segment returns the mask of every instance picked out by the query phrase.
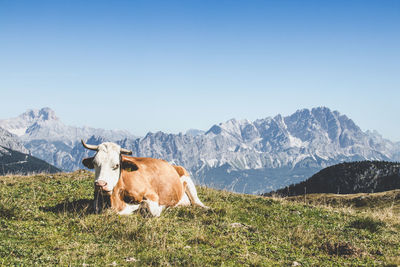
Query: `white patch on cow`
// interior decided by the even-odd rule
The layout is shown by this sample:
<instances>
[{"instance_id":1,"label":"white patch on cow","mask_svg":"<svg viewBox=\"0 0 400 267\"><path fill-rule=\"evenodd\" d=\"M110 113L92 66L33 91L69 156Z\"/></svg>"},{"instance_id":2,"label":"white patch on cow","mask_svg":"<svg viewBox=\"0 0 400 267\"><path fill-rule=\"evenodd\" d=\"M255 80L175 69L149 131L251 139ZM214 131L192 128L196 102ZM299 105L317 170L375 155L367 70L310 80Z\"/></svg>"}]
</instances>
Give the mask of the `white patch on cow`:
<instances>
[{"instance_id":1,"label":"white patch on cow","mask_svg":"<svg viewBox=\"0 0 400 267\"><path fill-rule=\"evenodd\" d=\"M191 178L187 176L182 176L180 179L183 185L185 181L186 183L186 189L185 191L190 200L190 202L194 205L196 205L207 209L210 207L205 206L200 200L198 197L196 188Z\"/></svg>"},{"instance_id":2,"label":"white patch on cow","mask_svg":"<svg viewBox=\"0 0 400 267\"><path fill-rule=\"evenodd\" d=\"M187 194L185 192L180 200L175 206L190 206L191 203L189 198Z\"/></svg>"},{"instance_id":3,"label":"white patch on cow","mask_svg":"<svg viewBox=\"0 0 400 267\"><path fill-rule=\"evenodd\" d=\"M145 216L150 215L155 217L159 217L161 214L161 213L165 207L164 205L159 205L159 203L149 200L145 199L147 200L143 200L140 205L140 212Z\"/></svg>"},{"instance_id":4,"label":"white patch on cow","mask_svg":"<svg viewBox=\"0 0 400 267\"><path fill-rule=\"evenodd\" d=\"M135 211L139 209L140 205L138 204L139 205L126 204L126 206L122 211L118 212L118 214L123 215L129 215L133 213Z\"/></svg>"},{"instance_id":5,"label":"white patch on cow","mask_svg":"<svg viewBox=\"0 0 400 267\"><path fill-rule=\"evenodd\" d=\"M106 182L107 184L103 189L110 192L116 185L119 179L120 171L120 146L114 143L106 142L99 145L98 150L95 156L93 161L95 169L95 182L102 181Z\"/></svg>"}]
</instances>

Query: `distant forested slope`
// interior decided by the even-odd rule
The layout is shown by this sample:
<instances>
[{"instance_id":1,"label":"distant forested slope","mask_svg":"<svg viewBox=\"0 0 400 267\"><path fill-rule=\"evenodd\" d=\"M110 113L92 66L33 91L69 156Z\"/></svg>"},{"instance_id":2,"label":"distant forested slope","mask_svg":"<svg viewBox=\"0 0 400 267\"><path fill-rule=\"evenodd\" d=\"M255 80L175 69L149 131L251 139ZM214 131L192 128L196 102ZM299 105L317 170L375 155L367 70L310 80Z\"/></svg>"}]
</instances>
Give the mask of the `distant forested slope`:
<instances>
[{"instance_id":1,"label":"distant forested slope","mask_svg":"<svg viewBox=\"0 0 400 267\"><path fill-rule=\"evenodd\" d=\"M7 148L0 146L0 175L13 174L18 174L41 173L43 172L48 173L55 173L60 171L59 169L51 165L44 161L29 155Z\"/></svg>"},{"instance_id":2,"label":"distant forested slope","mask_svg":"<svg viewBox=\"0 0 400 267\"><path fill-rule=\"evenodd\" d=\"M380 161L359 161L361 162L342 163L324 169L314 175L305 181L295 184L286 187L267 194L267 195L271 195L275 194L283 196L292 196L305 194L318 193L353 194L354 193L369 193L386 191L400 188L400 163Z\"/></svg>"}]
</instances>

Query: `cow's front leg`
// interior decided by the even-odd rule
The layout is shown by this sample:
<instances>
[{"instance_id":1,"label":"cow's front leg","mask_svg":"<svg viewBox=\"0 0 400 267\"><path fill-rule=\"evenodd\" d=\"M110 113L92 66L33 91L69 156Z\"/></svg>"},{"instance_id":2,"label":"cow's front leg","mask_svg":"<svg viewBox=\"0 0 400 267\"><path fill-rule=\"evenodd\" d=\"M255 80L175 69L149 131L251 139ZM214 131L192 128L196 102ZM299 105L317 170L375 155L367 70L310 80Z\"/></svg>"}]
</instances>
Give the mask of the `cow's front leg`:
<instances>
[{"instance_id":1,"label":"cow's front leg","mask_svg":"<svg viewBox=\"0 0 400 267\"><path fill-rule=\"evenodd\" d=\"M124 201L123 194L120 190L114 190L110 198L111 202L111 206L113 210L115 210L118 214L123 215L129 215L133 213L135 211L139 209L140 205L138 204L128 204Z\"/></svg>"},{"instance_id":2,"label":"cow's front leg","mask_svg":"<svg viewBox=\"0 0 400 267\"><path fill-rule=\"evenodd\" d=\"M94 198L93 207L94 211L96 214L101 213L103 209L110 206L110 197L107 195L105 195L101 192L102 191L95 188L94 193Z\"/></svg>"},{"instance_id":3,"label":"cow's front leg","mask_svg":"<svg viewBox=\"0 0 400 267\"><path fill-rule=\"evenodd\" d=\"M129 215L133 213L135 211L139 209L140 205L138 204L139 205L131 204L126 204L125 202L125 208L122 209L124 210L119 211L118 214L123 215Z\"/></svg>"},{"instance_id":4,"label":"cow's front leg","mask_svg":"<svg viewBox=\"0 0 400 267\"><path fill-rule=\"evenodd\" d=\"M149 200L145 199L147 200L143 200L140 205L139 211L143 217L159 217L164 208L164 206L163 205L159 205L158 202L156 202Z\"/></svg>"},{"instance_id":5,"label":"cow's front leg","mask_svg":"<svg viewBox=\"0 0 400 267\"><path fill-rule=\"evenodd\" d=\"M159 205L158 199L158 195L154 193L144 194L144 199L140 204L140 206L139 211L143 217L150 217L148 216L158 217L162 214L161 213L165 207L164 205Z\"/></svg>"},{"instance_id":6,"label":"cow's front leg","mask_svg":"<svg viewBox=\"0 0 400 267\"><path fill-rule=\"evenodd\" d=\"M102 204L103 204L100 197L101 197L100 195L100 191L95 189L94 192L94 197L93 208L95 213L98 214L100 213L102 208ZM100 202L101 200L101 204Z\"/></svg>"}]
</instances>

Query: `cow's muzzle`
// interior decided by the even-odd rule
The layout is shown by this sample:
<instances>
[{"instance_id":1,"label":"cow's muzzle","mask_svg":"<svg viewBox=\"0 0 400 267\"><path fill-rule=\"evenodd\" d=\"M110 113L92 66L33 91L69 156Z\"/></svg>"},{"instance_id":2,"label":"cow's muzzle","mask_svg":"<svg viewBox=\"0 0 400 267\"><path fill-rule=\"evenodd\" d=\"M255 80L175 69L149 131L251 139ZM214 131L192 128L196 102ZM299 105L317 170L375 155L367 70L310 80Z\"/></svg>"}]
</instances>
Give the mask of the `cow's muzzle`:
<instances>
[{"instance_id":1,"label":"cow's muzzle","mask_svg":"<svg viewBox=\"0 0 400 267\"><path fill-rule=\"evenodd\" d=\"M112 191L110 190L108 190L107 186L107 182L106 182L102 180L99 180L95 182L95 185L96 189L101 191L105 193L108 193Z\"/></svg>"},{"instance_id":2,"label":"cow's muzzle","mask_svg":"<svg viewBox=\"0 0 400 267\"><path fill-rule=\"evenodd\" d=\"M107 184L108 183L102 180L99 180L95 182L95 186L100 187L105 187Z\"/></svg>"}]
</instances>

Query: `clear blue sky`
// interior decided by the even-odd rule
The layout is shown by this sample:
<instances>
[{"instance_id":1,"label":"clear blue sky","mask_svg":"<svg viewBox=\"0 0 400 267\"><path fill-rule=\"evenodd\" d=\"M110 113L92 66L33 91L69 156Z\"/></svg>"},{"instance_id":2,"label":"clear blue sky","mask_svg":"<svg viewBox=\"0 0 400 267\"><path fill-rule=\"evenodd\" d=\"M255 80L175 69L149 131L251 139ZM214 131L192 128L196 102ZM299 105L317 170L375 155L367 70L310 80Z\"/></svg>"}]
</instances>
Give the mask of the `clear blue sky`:
<instances>
[{"instance_id":1,"label":"clear blue sky","mask_svg":"<svg viewBox=\"0 0 400 267\"><path fill-rule=\"evenodd\" d=\"M289 115L298 109L326 106L349 116L364 130L374 129L393 141L400 141L400 1L339 0L335 1L206 1L202 0L160 1L87 1L44 1L0 0L0 118L14 117L30 108L51 107L66 124L114 129L126 129L137 135L143 135L149 131L184 132L190 128L207 129L212 125L232 118L252 120L278 114Z\"/></svg>"}]
</instances>

